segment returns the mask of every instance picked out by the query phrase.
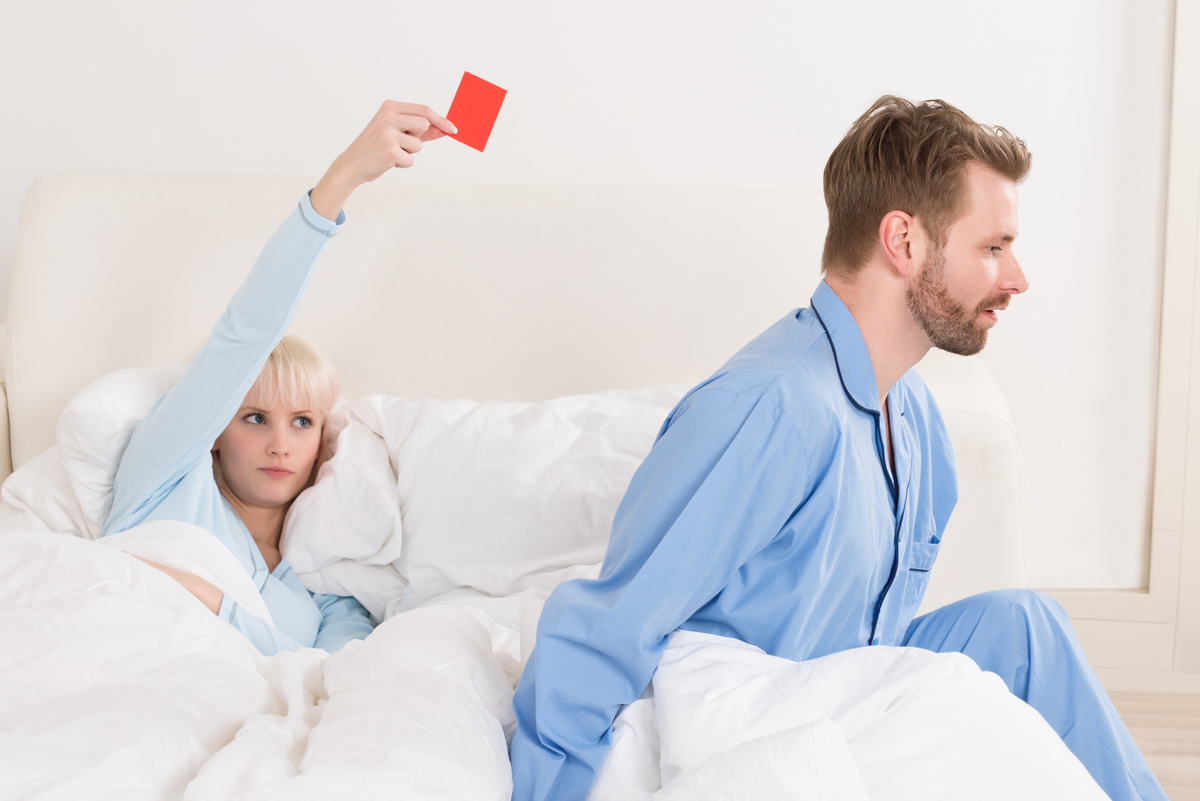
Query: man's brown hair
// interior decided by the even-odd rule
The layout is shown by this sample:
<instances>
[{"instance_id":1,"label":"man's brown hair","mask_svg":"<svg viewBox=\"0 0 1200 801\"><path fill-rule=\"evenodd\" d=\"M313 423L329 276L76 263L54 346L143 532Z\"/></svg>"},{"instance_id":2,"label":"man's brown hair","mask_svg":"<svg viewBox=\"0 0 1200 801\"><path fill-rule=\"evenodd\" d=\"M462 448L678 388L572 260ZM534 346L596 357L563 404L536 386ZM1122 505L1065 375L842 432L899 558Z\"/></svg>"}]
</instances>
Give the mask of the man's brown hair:
<instances>
[{"instance_id":1,"label":"man's brown hair","mask_svg":"<svg viewBox=\"0 0 1200 801\"><path fill-rule=\"evenodd\" d=\"M915 103L885 94L858 119L832 153L824 170L824 192L830 220L822 258L822 269L849 279L868 261L877 240L881 220L890 211L901 210L917 219L938 247L945 244L947 229L965 212L966 166L976 161L1019 183L1030 170L1031 155L1023 142L1003 128L982 125L942 99Z\"/></svg>"}]
</instances>

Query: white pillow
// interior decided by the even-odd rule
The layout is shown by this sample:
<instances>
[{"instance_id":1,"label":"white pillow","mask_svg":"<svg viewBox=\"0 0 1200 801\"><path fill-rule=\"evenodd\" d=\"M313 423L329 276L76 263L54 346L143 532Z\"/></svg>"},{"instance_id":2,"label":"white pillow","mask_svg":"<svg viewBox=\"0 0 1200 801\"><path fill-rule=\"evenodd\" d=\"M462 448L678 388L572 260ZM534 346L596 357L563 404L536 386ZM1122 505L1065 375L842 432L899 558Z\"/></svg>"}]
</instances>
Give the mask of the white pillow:
<instances>
[{"instance_id":1,"label":"white pillow","mask_svg":"<svg viewBox=\"0 0 1200 801\"><path fill-rule=\"evenodd\" d=\"M365 397L351 406L355 415L384 438L396 476L405 538L399 568L408 584L399 611L409 609L444 592L465 588L496 597L535 588L548 590L564 579L594 574L607 546L613 516L632 476L644 458L667 415L686 389L682 385L633 391L611 391L531 403Z\"/></svg>"},{"instance_id":2,"label":"white pillow","mask_svg":"<svg viewBox=\"0 0 1200 801\"><path fill-rule=\"evenodd\" d=\"M405 586L397 568L402 542L399 493L383 439L354 415L346 401L338 401L326 422L324 461L319 470L316 482L297 497L289 510L281 537L280 550L304 585L312 592L355 596L376 620L382 620L388 603L402 594Z\"/></svg>"},{"instance_id":3,"label":"white pillow","mask_svg":"<svg viewBox=\"0 0 1200 801\"><path fill-rule=\"evenodd\" d=\"M298 497L285 524L283 543L291 539L295 546L283 552L310 591L357 596L380 618L387 603L404 589L392 561L399 556L400 541L398 497L383 442L360 422L348 419L348 405L340 400L328 419L326 445L333 457L322 466L316 483ZM133 432L159 397L171 389L185 370L182 366L126 368L99 378L77 393L64 408L57 425L57 445L13 473L0 491L0 528L46 530L97 538L111 509L115 473ZM366 497L376 498L376 503L364 503Z\"/></svg>"},{"instance_id":4,"label":"white pillow","mask_svg":"<svg viewBox=\"0 0 1200 801\"><path fill-rule=\"evenodd\" d=\"M88 536L92 526L79 503L57 446L51 448L24 464L5 479L0 487L0 531L31 531Z\"/></svg>"},{"instance_id":5,"label":"white pillow","mask_svg":"<svg viewBox=\"0 0 1200 801\"><path fill-rule=\"evenodd\" d=\"M70 400L60 416L56 431L57 445L72 486L85 518L87 530L79 533L91 538L97 538L111 508L115 473L134 430L156 401L176 383L184 370L183 366L124 368L90 383Z\"/></svg>"},{"instance_id":6,"label":"white pillow","mask_svg":"<svg viewBox=\"0 0 1200 801\"><path fill-rule=\"evenodd\" d=\"M548 590L567 578L594 575L605 550L615 509L667 414L686 388L677 386L566 397L538 403L419 400L374 396L334 408L326 438L332 457L320 469L317 483L296 498L280 545L302 581L314 592L356 595L378 619L388 603L403 592L402 611L450 590L465 589L500 597L533 588ZM70 522L82 536L97 537L110 509L114 475L133 431L157 399L178 381L182 367L131 368L105 376L81 390L66 406L57 429L62 464L39 464L40 475L55 479L42 485L18 480L13 488L39 491L8 494L9 520L39 517L52 529ZM5 520L5 499L0 497L0 521Z\"/></svg>"},{"instance_id":7,"label":"white pillow","mask_svg":"<svg viewBox=\"0 0 1200 801\"><path fill-rule=\"evenodd\" d=\"M341 557L353 559L378 557L374 552L389 547L392 521L396 527L395 553L382 561L389 562L399 554L398 501L386 451L380 439L361 424L348 419L348 403L339 400L328 419L325 436L328 460L320 469L317 483L301 495L292 507L300 506L304 514L294 516L300 522L311 516L299 539L312 532L319 532L324 548L312 547L305 553L313 558L303 564L309 571L325 567ZM110 511L115 474L134 430L157 400L175 385L185 368L181 366L128 368L101 377L77 393L63 410L56 429L58 454L75 496L83 510L86 536L96 537ZM382 488L384 512L371 515L372 509L361 502L363 487ZM43 479L62 485L62 480L44 465L38 466ZM340 523L352 536L333 544L329 535L339 530ZM364 546L359 532L370 531L378 542ZM34 499L41 506L61 505L62 498ZM45 514L54 515L56 510L46 507ZM341 472L334 468L345 463Z\"/></svg>"},{"instance_id":8,"label":"white pillow","mask_svg":"<svg viewBox=\"0 0 1200 801\"><path fill-rule=\"evenodd\" d=\"M170 389L183 371L182 367L128 368L105 376L88 385L70 400L60 417L57 428L57 444L19 468L5 481L0 492L0 530L45 530L91 538L97 537L109 513L115 471L134 429L158 397Z\"/></svg>"}]
</instances>

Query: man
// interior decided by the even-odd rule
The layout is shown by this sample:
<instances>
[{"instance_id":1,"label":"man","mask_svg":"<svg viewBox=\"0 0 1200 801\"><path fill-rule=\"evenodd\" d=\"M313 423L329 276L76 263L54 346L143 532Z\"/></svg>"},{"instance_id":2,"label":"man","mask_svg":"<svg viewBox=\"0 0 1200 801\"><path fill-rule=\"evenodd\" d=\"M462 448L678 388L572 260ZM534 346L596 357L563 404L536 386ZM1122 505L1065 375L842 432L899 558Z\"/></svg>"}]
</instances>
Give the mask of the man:
<instances>
[{"instance_id":1,"label":"man","mask_svg":"<svg viewBox=\"0 0 1200 801\"><path fill-rule=\"evenodd\" d=\"M777 655L801 661L864 645L903 645L965 653L1043 714L1112 799L1166 798L1088 665L1062 609L1046 596L1021 590L976 595L914 620L957 492L951 447L937 405L911 367L933 346L964 355L979 352L1002 311L1028 284L1011 248L1017 233L1016 187L1032 163L1024 143L1001 128L984 127L941 100L915 104L885 95L856 122L830 157L823 177L830 221L822 262L825 275L808 308L791 313L750 343L674 408L619 507L599 579L564 583L546 600L536 644L514 698L518 726L512 744L515 799L583 800L605 755L615 714L646 689L670 634L679 628L735 637Z\"/></svg>"}]
</instances>

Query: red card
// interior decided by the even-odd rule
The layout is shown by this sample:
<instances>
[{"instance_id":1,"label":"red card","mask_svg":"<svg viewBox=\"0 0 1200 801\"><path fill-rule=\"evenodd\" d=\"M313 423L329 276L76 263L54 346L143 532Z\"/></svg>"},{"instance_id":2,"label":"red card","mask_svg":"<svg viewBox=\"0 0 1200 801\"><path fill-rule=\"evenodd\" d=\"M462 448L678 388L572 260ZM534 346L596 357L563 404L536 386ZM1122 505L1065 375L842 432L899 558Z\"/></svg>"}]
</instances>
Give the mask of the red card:
<instances>
[{"instance_id":1,"label":"red card","mask_svg":"<svg viewBox=\"0 0 1200 801\"><path fill-rule=\"evenodd\" d=\"M479 151L483 151L491 132L506 94L506 90L465 71L462 79L446 116L457 128L458 133L450 136Z\"/></svg>"}]
</instances>

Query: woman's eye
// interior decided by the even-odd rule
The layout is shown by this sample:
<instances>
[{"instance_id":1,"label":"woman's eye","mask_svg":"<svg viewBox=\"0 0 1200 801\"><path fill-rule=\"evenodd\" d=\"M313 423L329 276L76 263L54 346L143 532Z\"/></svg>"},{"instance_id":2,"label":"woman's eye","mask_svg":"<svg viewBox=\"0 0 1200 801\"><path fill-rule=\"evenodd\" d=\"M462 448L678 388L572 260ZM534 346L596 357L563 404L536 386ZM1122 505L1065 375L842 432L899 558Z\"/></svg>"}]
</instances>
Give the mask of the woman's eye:
<instances>
[{"instance_id":1,"label":"woman's eye","mask_svg":"<svg viewBox=\"0 0 1200 801\"><path fill-rule=\"evenodd\" d=\"M314 425L314 421L308 417L302 416L297 418L294 422L295 425L300 428L309 428Z\"/></svg>"},{"instance_id":2,"label":"woman's eye","mask_svg":"<svg viewBox=\"0 0 1200 801\"><path fill-rule=\"evenodd\" d=\"M260 413L249 413L244 419L249 423L257 425L265 422L265 417Z\"/></svg>"}]
</instances>

